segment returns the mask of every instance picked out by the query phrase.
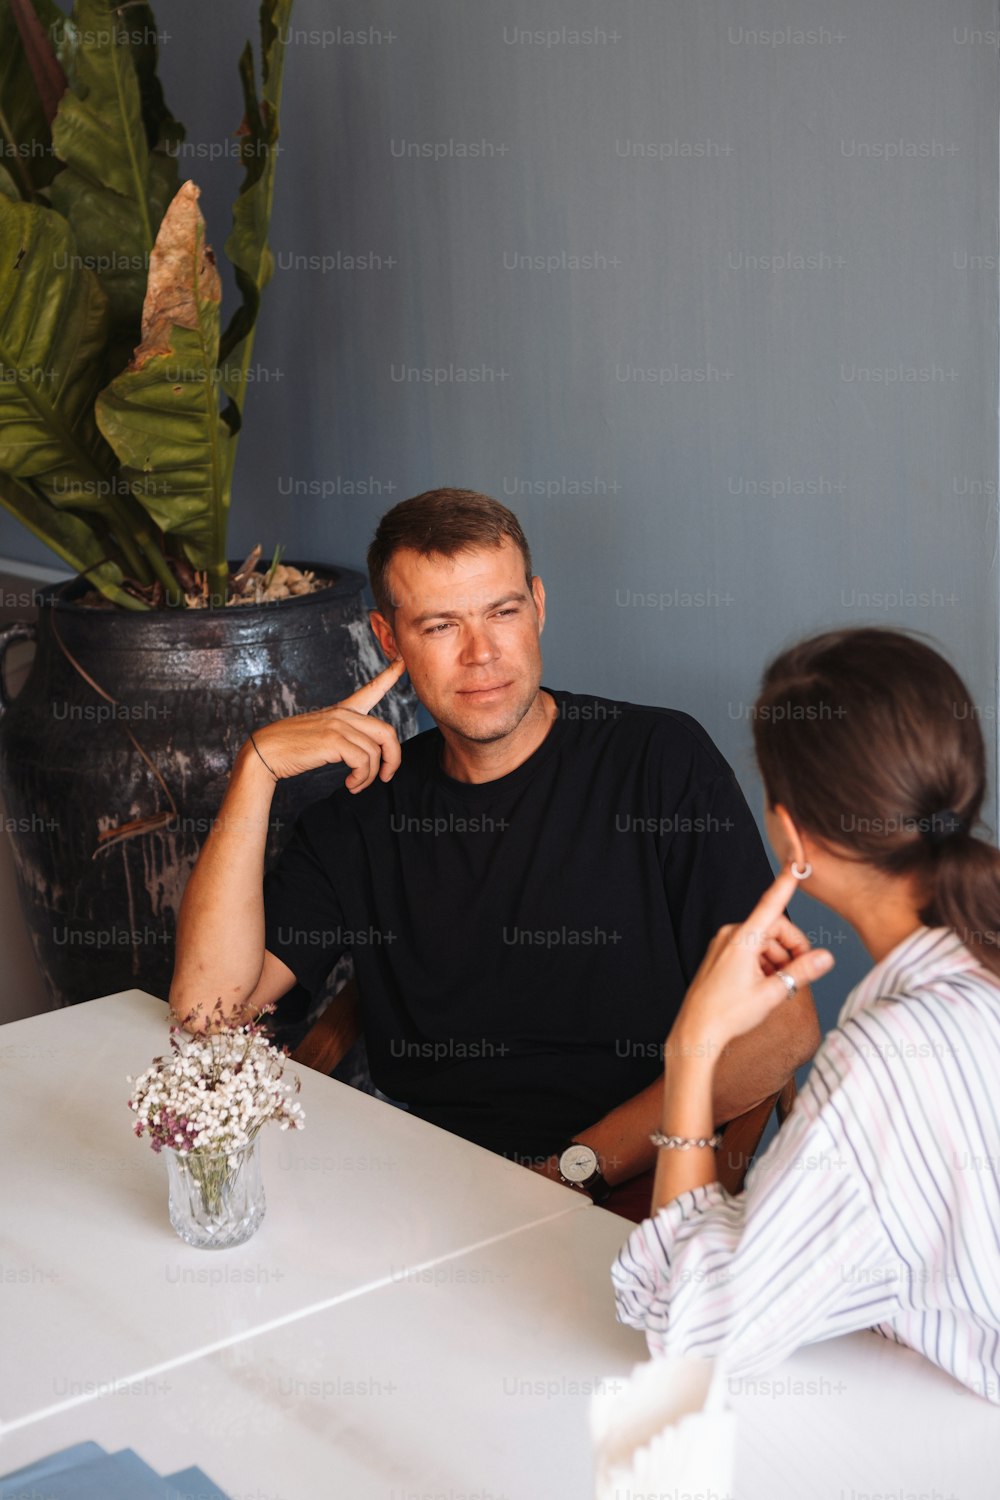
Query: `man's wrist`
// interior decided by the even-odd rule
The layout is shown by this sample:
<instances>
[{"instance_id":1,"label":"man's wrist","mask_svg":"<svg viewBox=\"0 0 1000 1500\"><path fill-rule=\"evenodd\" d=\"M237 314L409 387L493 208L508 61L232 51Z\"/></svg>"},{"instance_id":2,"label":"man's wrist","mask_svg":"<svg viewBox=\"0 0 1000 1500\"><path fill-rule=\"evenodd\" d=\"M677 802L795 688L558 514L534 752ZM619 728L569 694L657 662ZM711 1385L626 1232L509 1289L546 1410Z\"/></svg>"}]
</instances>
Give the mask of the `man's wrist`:
<instances>
[{"instance_id":1,"label":"man's wrist","mask_svg":"<svg viewBox=\"0 0 1000 1500\"><path fill-rule=\"evenodd\" d=\"M611 1186L604 1174L604 1162L594 1145L573 1136L557 1154L559 1180L565 1185L582 1190L597 1204L604 1203L610 1194Z\"/></svg>"},{"instance_id":2,"label":"man's wrist","mask_svg":"<svg viewBox=\"0 0 1000 1500\"><path fill-rule=\"evenodd\" d=\"M241 745L237 753L234 764L234 768L256 767L262 771L267 771L273 783L274 775L265 764L252 739L248 736Z\"/></svg>"},{"instance_id":3,"label":"man's wrist","mask_svg":"<svg viewBox=\"0 0 1000 1500\"><path fill-rule=\"evenodd\" d=\"M545 1159L537 1162L531 1169L556 1183L568 1187L584 1196L589 1196L584 1186L570 1181L562 1176L560 1169L560 1153L556 1153Z\"/></svg>"},{"instance_id":4,"label":"man's wrist","mask_svg":"<svg viewBox=\"0 0 1000 1500\"><path fill-rule=\"evenodd\" d=\"M241 745L233 764L232 780L248 781L252 785L262 787L272 794L279 781L261 757L249 738Z\"/></svg>"}]
</instances>

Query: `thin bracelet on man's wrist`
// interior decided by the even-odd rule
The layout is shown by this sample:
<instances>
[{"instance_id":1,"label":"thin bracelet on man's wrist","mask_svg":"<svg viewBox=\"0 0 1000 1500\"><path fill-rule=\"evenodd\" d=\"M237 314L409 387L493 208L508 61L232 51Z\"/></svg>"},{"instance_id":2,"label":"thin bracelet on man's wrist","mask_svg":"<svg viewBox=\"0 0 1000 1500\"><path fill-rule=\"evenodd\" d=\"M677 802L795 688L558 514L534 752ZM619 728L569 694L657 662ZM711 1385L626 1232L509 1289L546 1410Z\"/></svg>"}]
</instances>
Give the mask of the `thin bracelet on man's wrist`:
<instances>
[{"instance_id":1,"label":"thin bracelet on man's wrist","mask_svg":"<svg viewBox=\"0 0 1000 1500\"><path fill-rule=\"evenodd\" d=\"M279 778L268 764L261 753L255 741L252 730L249 735L250 742L255 750L259 758L269 772L277 785Z\"/></svg>"},{"instance_id":2,"label":"thin bracelet on man's wrist","mask_svg":"<svg viewBox=\"0 0 1000 1500\"><path fill-rule=\"evenodd\" d=\"M674 1135L668 1135L656 1130L649 1137L653 1144L659 1148L688 1150L686 1149L706 1147L717 1148L722 1138L718 1132L707 1138L687 1138Z\"/></svg>"}]
</instances>

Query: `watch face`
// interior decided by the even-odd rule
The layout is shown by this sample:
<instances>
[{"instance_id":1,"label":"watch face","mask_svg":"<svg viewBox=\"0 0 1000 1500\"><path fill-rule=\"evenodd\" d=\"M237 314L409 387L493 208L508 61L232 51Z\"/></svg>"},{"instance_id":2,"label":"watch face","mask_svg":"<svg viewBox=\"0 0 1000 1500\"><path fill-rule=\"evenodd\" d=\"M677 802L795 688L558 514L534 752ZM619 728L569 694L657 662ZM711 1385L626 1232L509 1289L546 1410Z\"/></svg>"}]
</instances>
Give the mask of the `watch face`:
<instances>
[{"instance_id":1,"label":"watch face","mask_svg":"<svg viewBox=\"0 0 1000 1500\"><path fill-rule=\"evenodd\" d=\"M559 1169L563 1177L572 1182L585 1182L598 1168L598 1159L594 1149L582 1144L573 1144L562 1153L559 1162Z\"/></svg>"}]
</instances>

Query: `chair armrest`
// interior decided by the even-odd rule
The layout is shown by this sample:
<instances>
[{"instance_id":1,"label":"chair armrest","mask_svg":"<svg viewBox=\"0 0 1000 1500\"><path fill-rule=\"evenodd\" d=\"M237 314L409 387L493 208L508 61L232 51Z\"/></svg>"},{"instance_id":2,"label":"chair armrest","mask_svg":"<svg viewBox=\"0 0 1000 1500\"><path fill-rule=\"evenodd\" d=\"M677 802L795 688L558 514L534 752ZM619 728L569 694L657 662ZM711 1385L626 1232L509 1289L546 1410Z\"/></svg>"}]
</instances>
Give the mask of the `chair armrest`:
<instances>
[{"instance_id":1,"label":"chair armrest","mask_svg":"<svg viewBox=\"0 0 1000 1500\"><path fill-rule=\"evenodd\" d=\"M777 1097L776 1112L779 1125L783 1124L790 1113L797 1097L797 1087L794 1073Z\"/></svg>"},{"instance_id":2,"label":"chair armrest","mask_svg":"<svg viewBox=\"0 0 1000 1500\"><path fill-rule=\"evenodd\" d=\"M361 1022L359 996L355 981L351 978L333 998L325 1010L290 1056L293 1062L328 1074L337 1066L361 1035Z\"/></svg>"}]
</instances>

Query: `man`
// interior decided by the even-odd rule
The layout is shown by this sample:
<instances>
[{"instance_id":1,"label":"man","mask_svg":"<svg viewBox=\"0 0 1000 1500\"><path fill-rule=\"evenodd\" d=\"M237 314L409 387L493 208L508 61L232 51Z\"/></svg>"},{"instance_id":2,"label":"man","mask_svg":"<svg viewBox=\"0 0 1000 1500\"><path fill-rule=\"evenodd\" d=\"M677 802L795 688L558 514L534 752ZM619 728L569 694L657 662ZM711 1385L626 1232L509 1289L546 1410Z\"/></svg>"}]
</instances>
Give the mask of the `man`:
<instances>
[{"instance_id":1,"label":"man","mask_svg":"<svg viewBox=\"0 0 1000 1500\"><path fill-rule=\"evenodd\" d=\"M227 1018L278 1000L299 984L316 995L342 951L353 955L372 1076L381 1091L430 1121L590 1192L596 1201L652 1166L662 1091L662 1041L707 946L721 924L743 920L772 879L760 838L731 770L700 726L687 715L542 688L540 642L546 599L517 518L496 500L465 490L435 490L403 502L382 518L367 559L376 605L370 623L391 666L338 706L272 723L257 733L238 755L221 814L193 872L182 904L171 1006L191 1026L220 999ZM778 1090L819 1043L812 998L803 990L756 1031L732 1043L716 1069L715 1116L721 1124ZM344 788L306 809L275 869L262 881L267 813L276 780L338 761L349 768ZM437 727L399 746L393 729L368 713L406 670Z\"/></svg>"}]
</instances>

